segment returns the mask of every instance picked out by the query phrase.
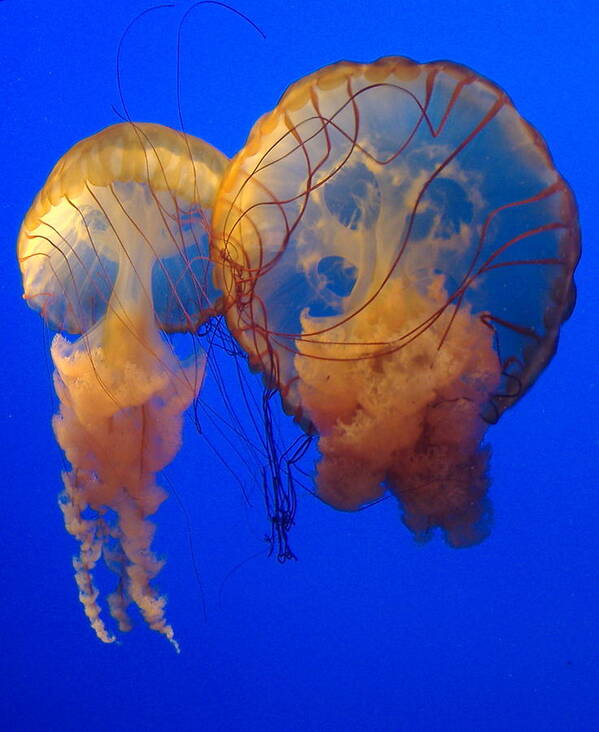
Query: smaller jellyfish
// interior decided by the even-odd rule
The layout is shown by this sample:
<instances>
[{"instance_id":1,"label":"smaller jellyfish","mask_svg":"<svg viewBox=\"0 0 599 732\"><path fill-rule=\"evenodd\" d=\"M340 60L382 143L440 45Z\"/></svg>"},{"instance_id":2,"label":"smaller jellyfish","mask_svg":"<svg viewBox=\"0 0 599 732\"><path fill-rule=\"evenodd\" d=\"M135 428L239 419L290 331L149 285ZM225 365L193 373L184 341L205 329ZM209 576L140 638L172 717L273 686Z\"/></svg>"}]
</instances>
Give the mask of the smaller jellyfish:
<instances>
[{"instance_id":1,"label":"smaller jellyfish","mask_svg":"<svg viewBox=\"0 0 599 732\"><path fill-rule=\"evenodd\" d=\"M100 558L118 575L118 586L108 598L109 610L122 632L131 629L127 606L135 603L148 625L177 645L172 628L165 618L165 599L150 584L162 565L150 549L155 526L148 520L167 495L156 483L156 473L169 463L180 448L183 412L197 395L202 381L203 361L200 355L182 364L160 333L193 332L213 311L215 295L208 257L209 222L215 194L228 159L199 139L155 124L121 123L79 142L57 163L26 216L19 235L18 252L26 301L55 329L77 337L54 336L51 349L55 387L61 406L53 421L54 432L72 468L63 474L64 490L59 500L68 532L80 542L80 553L73 561L80 600L96 634L105 643L115 640L100 615L99 592L94 583L93 570Z\"/></svg>"},{"instance_id":2,"label":"smaller jellyfish","mask_svg":"<svg viewBox=\"0 0 599 732\"><path fill-rule=\"evenodd\" d=\"M387 57L370 64L343 62L324 68L290 86L274 110L260 118L226 172L216 202L212 229L216 284L223 292L228 326L268 385L280 389L284 406L308 432L318 435L317 491L322 499L338 509L354 510L390 491L400 500L405 524L422 540L440 527L451 546L467 546L483 539L489 529L488 448L481 445L487 427L524 394L553 355L561 323L569 316L575 301L573 274L579 255L578 221L573 194L555 169L541 136L517 113L504 91L465 67L447 62L419 64L404 58Z\"/></svg>"}]
</instances>

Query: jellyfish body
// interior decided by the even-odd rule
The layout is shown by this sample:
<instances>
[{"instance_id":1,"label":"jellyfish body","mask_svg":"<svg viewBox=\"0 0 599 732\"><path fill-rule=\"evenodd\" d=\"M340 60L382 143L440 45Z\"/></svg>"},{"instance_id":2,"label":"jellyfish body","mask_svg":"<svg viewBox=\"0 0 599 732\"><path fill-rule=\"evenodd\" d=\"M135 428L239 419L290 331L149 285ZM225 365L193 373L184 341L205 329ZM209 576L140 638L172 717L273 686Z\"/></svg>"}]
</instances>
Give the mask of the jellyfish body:
<instances>
[{"instance_id":1,"label":"jellyfish body","mask_svg":"<svg viewBox=\"0 0 599 732\"><path fill-rule=\"evenodd\" d=\"M171 461L180 447L183 412L199 392L203 365L200 356L183 365L159 332L193 332L213 310L215 296L208 259L209 220L215 193L227 161L225 157L202 141L156 124L118 124L78 143L56 165L23 222L18 247L26 300L55 328L79 336L73 343L58 333L52 343L55 388L61 405L52 426L72 468L63 474L64 488L60 501L67 530L81 542L80 552L74 563L81 602L98 637L107 642L115 639L103 622L92 570L101 557L119 577L117 589L108 598L110 611L122 631L130 629L127 606L134 602L149 625L177 645L164 613L165 600L149 583L163 565L150 550L154 527L147 519L167 496L156 483L155 474Z\"/></svg>"},{"instance_id":2,"label":"jellyfish body","mask_svg":"<svg viewBox=\"0 0 599 732\"><path fill-rule=\"evenodd\" d=\"M400 499L406 524L422 539L439 526L452 546L466 546L482 539L488 533L488 449L480 446L487 427L530 386L555 351L559 327L571 312L575 298L572 274L579 256L579 238L574 197L555 169L541 136L518 115L504 91L466 68L445 62L420 65L407 59L389 57L368 65L344 62L320 70L291 86L273 111L260 119L225 174L215 208L213 250L216 284L223 292L228 325L268 384L280 389L285 407L307 431L319 435L318 492L326 502L349 511L377 498L388 488Z\"/></svg>"}]
</instances>

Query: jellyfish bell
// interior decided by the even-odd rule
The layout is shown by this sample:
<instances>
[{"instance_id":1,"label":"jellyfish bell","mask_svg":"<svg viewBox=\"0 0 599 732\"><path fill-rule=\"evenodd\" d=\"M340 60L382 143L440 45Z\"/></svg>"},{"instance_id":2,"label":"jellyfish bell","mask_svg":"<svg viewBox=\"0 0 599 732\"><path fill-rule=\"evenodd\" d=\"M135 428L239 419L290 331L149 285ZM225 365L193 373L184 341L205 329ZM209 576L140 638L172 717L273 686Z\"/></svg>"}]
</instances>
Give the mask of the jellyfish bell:
<instances>
[{"instance_id":1,"label":"jellyfish bell","mask_svg":"<svg viewBox=\"0 0 599 732\"><path fill-rule=\"evenodd\" d=\"M320 454L316 482L320 497L339 509L353 510L391 490L402 504L405 524L421 539L439 526L452 546L465 546L481 540L488 533L488 449L480 446L487 427L524 394L553 355L561 323L570 315L575 297L573 274L579 255L579 234L574 196L555 168L542 137L518 114L503 90L466 68L447 62L421 64L391 56L369 64L343 62L326 67L290 86L275 109L260 119L225 173L214 209L212 246L216 284L223 292L227 324L267 383L280 389L284 406L307 431L317 433Z\"/></svg>"},{"instance_id":2,"label":"jellyfish bell","mask_svg":"<svg viewBox=\"0 0 599 732\"><path fill-rule=\"evenodd\" d=\"M156 124L122 122L78 143L59 160L24 219L17 244L26 301L54 328L76 336L74 342L57 333L50 348L55 368L54 381L61 408L53 421L54 432L72 468L63 474L64 488L60 502L67 530L81 542L80 554L74 561L80 598L93 629L104 642L115 640L103 622L92 572L100 557L120 576L117 589L107 600L121 631L130 629L127 606L134 602L149 625L175 643L173 631L164 614L165 600L149 583L163 565L150 550L154 527L147 519L166 497L154 475L172 460L181 444L182 414L197 394L202 380L202 358L183 364L160 333L192 332L214 312L216 296L208 256L209 225L215 194L227 162L226 157L203 141Z\"/></svg>"}]
</instances>

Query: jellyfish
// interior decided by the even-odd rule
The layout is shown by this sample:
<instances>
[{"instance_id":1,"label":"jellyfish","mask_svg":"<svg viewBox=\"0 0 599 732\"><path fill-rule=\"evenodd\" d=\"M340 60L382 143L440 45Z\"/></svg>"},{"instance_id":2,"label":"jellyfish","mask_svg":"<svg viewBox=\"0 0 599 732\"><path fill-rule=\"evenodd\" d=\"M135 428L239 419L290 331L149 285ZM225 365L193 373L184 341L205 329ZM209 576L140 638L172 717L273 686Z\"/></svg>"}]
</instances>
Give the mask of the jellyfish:
<instances>
[{"instance_id":1,"label":"jellyfish","mask_svg":"<svg viewBox=\"0 0 599 732\"><path fill-rule=\"evenodd\" d=\"M289 87L276 108L256 123L224 175L214 209L212 249L215 283L221 291L228 326L268 385L280 391L284 407L308 433L318 437L317 491L322 500L340 510L356 510L389 492L398 498L405 523L417 539L426 540L439 529L451 546L464 547L482 540L490 530L489 447L484 444L485 431L529 389L555 352L560 326L570 316L575 300L573 274L579 255L577 212L572 192L556 170L540 133L519 116L509 98L499 87L465 67L447 62L419 64L402 57L387 57L368 64L341 62L321 69Z\"/></svg>"},{"instance_id":2,"label":"jellyfish","mask_svg":"<svg viewBox=\"0 0 599 732\"><path fill-rule=\"evenodd\" d=\"M156 124L120 123L79 142L58 161L23 221L18 242L18 255L23 277L24 299L58 332L51 344L55 387L61 407L53 420L54 433L71 467L63 473L64 490L59 498L67 531L80 542L79 555L73 559L80 600L92 627L102 642L115 640L100 614L99 592L92 573L100 558L119 577L116 589L108 598L109 610L122 632L131 629L127 606L135 604L147 624L177 645L173 629L165 617L165 599L150 583L163 564L150 549L155 527L148 519L167 496L156 480L156 474L173 459L181 444L182 414L197 395L202 381L203 355L182 362L161 333L193 333L213 311L215 294L208 255L209 222L215 194L228 159L208 144L187 135Z\"/></svg>"}]
</instances>

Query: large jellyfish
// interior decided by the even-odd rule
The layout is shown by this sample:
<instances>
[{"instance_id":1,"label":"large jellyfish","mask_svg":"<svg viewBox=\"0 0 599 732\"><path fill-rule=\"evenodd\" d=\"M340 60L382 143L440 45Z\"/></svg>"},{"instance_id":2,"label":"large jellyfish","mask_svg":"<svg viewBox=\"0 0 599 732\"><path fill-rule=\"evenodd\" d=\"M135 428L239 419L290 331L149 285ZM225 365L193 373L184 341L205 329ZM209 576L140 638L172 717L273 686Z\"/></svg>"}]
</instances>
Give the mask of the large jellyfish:
<instances>
[{"instance_id":1,"label":"large jellyfish","mask_svg":"<svg viewBox=\"0 0 599 732\"><path fill-rule=\"evenodd\" d=\"M453 546L465 546L483 539L489 529L488 448L481 444L487 427L524 394L553 355L561 323L569 316L576 298L572 276L580 253L576 206L571 191L554 167L541 136L519 116L503 90L466 68L445 61L421 65L404 58L387 57L370 64L342 62L325 68L291 85L274 110L260 119L226 172L215 206L212 251L229 327L269 385L279 388L285 407L308 432L318 435L319 459L316 479L319 496L334 507L351 511L391 490L399 499L407 526L422 540L439 527Z\"/></svg>"},{"instance_id":2,"label":"large jellyfish","mask_svg":"<svg viewBox=\"0 0 599 732\"><path fill-rule=\"evenodd\" d=\"M203 141L158 125L122 123L77 143L56 165L25 218L19 235L18 250L26 300L53 328L78 336L75 340L56 334L50 348L55 368L54 381L61 408L52 422L56 436L72 468L63 474L64 488L60 501L67 530L80 541L80 551L74 562L80 599L94 631L105 643L115 639L103 622L92 570L101 557L118 576L118 585L107 601L121 631L130 629L127 606L134 602L150 627L166 636L177 647L172 628L164 616L165 599L149 584L162 565L150 549L155 526L147 519L166 497L154 475L173 459L181 443L182 413L197 394L203 377L201 356L183 365L160 333L193 332L213 311L214 295L208 259L209 220L216 190L228 160Z\"/></svg>"}]
</instances>

